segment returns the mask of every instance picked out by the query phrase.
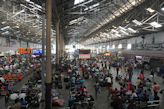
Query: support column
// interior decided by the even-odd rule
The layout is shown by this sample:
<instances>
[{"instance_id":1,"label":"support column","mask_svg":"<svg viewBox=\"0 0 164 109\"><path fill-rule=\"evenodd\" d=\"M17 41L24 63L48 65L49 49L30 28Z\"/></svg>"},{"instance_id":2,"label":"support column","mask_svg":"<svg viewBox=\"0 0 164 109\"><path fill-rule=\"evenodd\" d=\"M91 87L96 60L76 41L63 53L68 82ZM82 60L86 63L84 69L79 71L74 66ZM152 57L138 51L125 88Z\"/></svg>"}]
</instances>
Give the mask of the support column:
<instances>
[{"instance_id":1,"label":"support column","mask_svg":"<svg viewBox=\"0 0 164 109\"><path fill-rule=\"evenodd\" d=\"M65 49L64 38L62 34L62 57L64 57L64 53Z\"/></svg>"},{"instance_id":2,"label":"support column","mask_svg":"<svg viewBox=\"0 0 164 109\"><path fill-rule=\"evenodd\" d=\"M18 48L21 48L21 40L19 38L19 43L20 47Z\"/></svg>"},{"instance_id":3,"label":"support column","mask_svg":"<svg viewBox=\"0 0 164 109\"><path fill-rule=\"evenodd\" d=\"M59 40L60 42L59 37L60 37L59 34L60 36L59 29L59 22L61 21L57 20L56 25L56 66L58 69L59 61L59 42L60 44Z\"/></svg>"},{"instance_id":4,"label":"support column","mask_svg":"<svg viewBox=\"0 0 164 109\"><path fill-rule=\"evenodd\" d=\"M52 6L51 0L46 0L46 87L45 100L46 98L45 103L45 107L46 105L45 109L52 109L52 100L51 95L52 81L52 77L51 68L52 70L51 63L51 19L52 15L51 17L52 12L52 8L51 4Z\"/></svg>"},{"instance_id":5,"label":"support column","mask_svg":"<svg viewBox=\"0 0 164 109\"><path fill-rule=\"evenodd\" d=\"M44 78L45 70L45 15L43 12L42 19L42 70L41 74L42 82L42 94L41 103L39 109L44 109L45 107L44 103L45 105L45 76ZM44 4L41 6L45 7L45 4Z\"/></svg>"},{"instance_id":6,"label":"support column","mask_svg":"<svg viewBox=\"0 0 164 109\"><path fill-rule=\"evenodd\" d=\"M59 28L59 61L60 61L61 57L61 28ZM59 62L59 63L60 63L60 62Z\"/></svg>"},{"instance_id":7,"label":"support column","mask_svg":"<svg viewBox=\"0 0 164 109\"><path fill-rule=\"evenodd\" d=\"M62 43L63 39L61 31L60 32L60 56L59 54L60 58L63 57L62 54Z\"/></svg>"},{"instance_id":8,"label":"support column","mask_svg":"<svg viewBox=\"0 0 164 109\"><path fill-rule=\"evenodd\" d=\"M29 42L27 40L27 49L29 46Z\"/></svg>"}]
</instances>

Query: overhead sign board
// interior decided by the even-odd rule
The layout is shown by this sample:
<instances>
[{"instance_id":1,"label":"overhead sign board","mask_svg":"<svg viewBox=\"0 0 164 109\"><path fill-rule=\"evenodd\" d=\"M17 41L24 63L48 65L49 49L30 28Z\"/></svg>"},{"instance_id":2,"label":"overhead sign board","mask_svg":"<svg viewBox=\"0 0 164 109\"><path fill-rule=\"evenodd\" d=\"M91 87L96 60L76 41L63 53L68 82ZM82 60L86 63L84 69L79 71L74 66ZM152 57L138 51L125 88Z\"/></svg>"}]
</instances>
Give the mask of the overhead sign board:
<instances>
[{"instance_id":1,"label":"overhead sign board","mask_svg":"<svg viewBox=\"0 0 164 109\"><path fill-rule=\"evenodd\" d=\"M18 53L23 54L30 54L31 52L31 48L18 48Z\"/></svg>"},{"instance_id":2,"label":"overhead sign board","mask_svg":"<svg viewBox=\"0 0 164 109\"><path fill-rule=\"evenodd\" d=\"M40 49L32 49L32 54L35 55L41 55L42 54L42 50Z\"/></svg>"}]
</instances>

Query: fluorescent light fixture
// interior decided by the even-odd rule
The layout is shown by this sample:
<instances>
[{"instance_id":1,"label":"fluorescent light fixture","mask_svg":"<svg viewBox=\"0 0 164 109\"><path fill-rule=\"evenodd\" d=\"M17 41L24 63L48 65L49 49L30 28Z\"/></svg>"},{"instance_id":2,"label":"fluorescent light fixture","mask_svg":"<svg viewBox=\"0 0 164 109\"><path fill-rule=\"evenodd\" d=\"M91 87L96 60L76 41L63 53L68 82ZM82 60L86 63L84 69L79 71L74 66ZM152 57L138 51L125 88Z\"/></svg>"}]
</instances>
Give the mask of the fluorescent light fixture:
<instances>
[{"instance_id":1,"label":"fluorescent light fixture","mask_svg":"<svg viewBox=\"0 0 164 109\"><path fill-rule=\"evenodd\" d=\"M120 50L122 48L122 44L119 44L118 47Z\"/></svg>"},{"instance_id":2,"label":"fluorescent light fixture","mask_svg":"<svg viewBox=\"0 0 164 109\"><path fill-rule=\"evenodd\" d=\"M128 30L123 27L119 26L120 29L124 31L125 31Z\"/></svg>"},{"instance_id":3,"label":"fluorescent light fixture","mask_svg":"<svg viewBox=\"0 0 164 109\"><path fill-rule=\"evenodd\" d=\"M1 31L2 29L2 31L10 28L10 26L6 26L0 29Z\"/></svg>"},{"instance_id":4,"label":"fluorescent light fixture","mask_svg":"<svg viewBox=\"0 0 164 109\"><path fill-rule=\"evenodd\" d=\"M157 22L153 21L155 22L151 22L150 25L156 28L159 28L163 26Z\"/></svg>"},{"instance_id":5,"label":"fluorescent light fixture","mask_svg":"<svg viewBox=\"0 0 164 109\"><path fill-rule=\"evenodd\" d=\"M112 49L115 49L115 45L112 45Z\"/></svg>"},{"instance_id":6,"label":"fluorescent light fixture","mask_svg":"<svg viewBox=\"0 0 164 109\"><path fill-rule=\"evenodd\" d=\"M113 28L118 28L116 26L112 25Z\"/></svg>"},{"instance_id":7,"label":"fluorescent light fixture","mask_svg":"<svg viewBox=\"0 0 164 109\"><path fill-rule=\"evenodd\" d=\"M2 24L5 24L7 22L3 21Z\"/></svg>"},{"instance_id":8,"label":"fluorescent light fixture","mask_svg":"<svg viewBox=\"0 0 164 109\"><path fill-rule=\"evenodd\" d=\"M164 11L164 7L162 7L161 10Z\"/></svg>"},{"instance_id":9,"label":"fluorescent light fixture","mask_svg":"<svg viewBox=\"0 0 164 109\"><path fill-rule=\"evenodd\" d=\"M137 25L141 26L142 24L139 20L138 22L135 18L135 20L131 21Z\"/></svg>"},{"instance_id":10,"label":"fluorescent light fixture","mask_svg":"<svg viewBox=\"0 0 164 109\"><path fill-rule=\"evenodd\" d=\"M75 0L74 3L74 5L76 5L85 1L86 0Z\"/></svg>"},{"instance_id":11,"label":"fluorescent light fixture","mask_svg":"<svg viewBox=\"0 0 164 109\"><path fill-rule=\"evenodd\" d=\"M26 2L30 2L30 0L26 0Z\"/></svg>"},{"instance_id":12,"label":"fluorescent light fixture","mask_svg":"<svg viewBox=\"0 0 164 109\"><path fill-rule=\"evenodd\" d=\"M127 49L131 49L132 47L131 43L130 45L129 43L127 46Z\"/></svg>"},{"instance_id":13,"label":"fluorescent light fixture","mask_svg":"<svg viewBox=\"0 0 164 109\"><path fill-rule=\"evenodd\" d=\"M137 31L131 28L128 28L129 32L136 33Z\"/></svg>"},{"instance_id":14,"label":"fluorescent light fixture","mask_svg":"<svg viewBox=\"0 0 164 109\"><path fill-rule=\"evenodd\" d=\"M85 8L84 11L86 11L90 8Z\"/></svg>"},{"instance_id":15,"label":"fluorescent light fixture","mask_svg":"<svg viewBox=\"0 0 164 109\"><path fill-rule=\"evenodd\" d=\"M97 3L89 7L91 9L95 7L99 6L99 3Z\"/></svg>"},{"instance_id":16,"label":"fluorescent light fixture","mask_svg":"<svg viewBox=\"0 0 164 109\"><path fill-rule=\"evenodd\" d=\"M151 8L150 8L145 9L151 13L155 12L156 11Z\"/></svg>"},{"instance_id":17,"label":"fluorescent light fixture","mask_svg":"<svg viewBox=\"0 0 164 109\"><path fill-rule=\"evenodd\" d=\"M4 35L8 35L9 33L9 31L6 31L0 34Z\"/></svg>"},{"instance_id":18,"label":"fluorescent light fixture","mask_svg":"<svg viewBox=\"0 0 164 109\"><path fill-rule=\"evenodd\" d=\"M116 36L121 37L121 35L119 34L115 34Z\"/></svg>"},{"instance_id":19,"label":"fluorescent light fixture","mask_svg":"<svg viewBox=\"0 0 164 109\"><path fill-rule=\"evenodd\" d=\"M109 34L105 33L101 34L104 36L109 36Z\"/></svg>"},{"instance_id":20,"label":"fluorescent light fixture","mask_svg":"<svg viewBox=\"0 0 164 109\"><path fill-rule=\"evenodd\" d=\"M80 17L76 19L69 22L69 25L72 25L77 23L83 20L84 19L83 15L82 17Z\"/></svg>"},{"instance_id":21,"label":"fluorescent light fixture","mask_svg":"<svg viewBox=\"0 0 164 109\"><path fill-rule=\"evenodd\" d=\"M114 29L112 29L111 32L116 33L120 33Z\"/></svg>"},{"instance_id":22,"label":"fluorescent light fixture","mask_svg":"<svg viewBox=\"0 0 164 109\"><path fill-rule=\"evenodd\" d=\"M125 35L129 35L129 33L124 31L125 30L120 30L121 33Z\"/></svg>"}]
</instances>

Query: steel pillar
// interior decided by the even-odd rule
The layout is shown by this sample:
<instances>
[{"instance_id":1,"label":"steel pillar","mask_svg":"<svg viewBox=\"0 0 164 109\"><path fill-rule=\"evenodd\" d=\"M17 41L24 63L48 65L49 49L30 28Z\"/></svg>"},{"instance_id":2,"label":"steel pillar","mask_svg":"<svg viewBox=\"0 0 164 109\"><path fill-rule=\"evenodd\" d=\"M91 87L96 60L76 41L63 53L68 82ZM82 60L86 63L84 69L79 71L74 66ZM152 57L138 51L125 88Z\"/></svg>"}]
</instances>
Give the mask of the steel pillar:
<instances>
[{"instance_id":1,"label":"steel pillar","mask_svg":"<svg viewBox=\"0 0 164 109\"><path fill-rule=\"evenodd\" d=\"M60 21L58 20L57 19L56 26L56 68L59 64L59 42L60 44L59 40L60 42L59 37L60 37L59 34L60 36L59 29L59 25Z\"/></svg>"},{"instance_id":2,"label":"steel pillar","mask_svg":"<svg viewBox=\"0 0 164 109\"><path fill-rule=\"evenodd\" d=\"M39 109L44 109L45 105L44 107L45 101L44 103L45 99L45 76L44 78L45 70L45 15L43 12L42 19L42 70L41 74L42 80L42 95L40 107ZM45 7L45 4L41 5L44 7Z\"/></svg>"},{"instance_id":3,"label":"steel pillar","mask_svg":"<svg viewBox=\"0 0 164 109\"><path fill-rule=\"evenodd\" d=\"M45 109L52 109L52 100L51 96L52 80L52 75L51 68L52 70L51 63L51 19L52 15L51 17L52 11L51 0L46 0L46 85L45 83L46 87L45 100L45 107L46 105Z\"/></svg>"},{"instance_id":4,"label":"steel pillar","mask_svg":"<svg viewBox=\"0 0 164 109\"><path fill-rule=\"evenodd\" d=\"M59 51L60 51L59 54L60 60L62 56L62 37L61 28L60 30L60 36L59 41L60 39Z\"/></svg>"}]
</instances>

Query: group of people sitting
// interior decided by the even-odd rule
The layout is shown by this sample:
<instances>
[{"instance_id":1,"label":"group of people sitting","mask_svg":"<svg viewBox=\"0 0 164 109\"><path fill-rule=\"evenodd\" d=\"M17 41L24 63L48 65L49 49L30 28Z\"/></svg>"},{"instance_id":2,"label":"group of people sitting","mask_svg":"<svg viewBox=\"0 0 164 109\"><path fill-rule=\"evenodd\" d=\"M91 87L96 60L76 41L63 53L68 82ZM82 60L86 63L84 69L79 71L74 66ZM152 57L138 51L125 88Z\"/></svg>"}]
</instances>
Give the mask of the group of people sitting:
<instances>
[{"instance_id":1,"label":"group of people sitting","mask_svg":"<svg viewBox=\"0 0 164 109\"><path fill-rule=\"evenodd\" d=\"M3 58L0 59L1 64L0 65L0 92L2 95L6 95L7 93L11 93L13 89L13 85L18 81L22 80L22 79L25 74L27 70L24 70L27 68L27 64L26 62L21 60L22 59L18 59L17 57L10 58L10 59L8 62L7 59L3 57ZM23 71L25 72L22 72Z\"/></svg>"},{"instance_id":2,"label":"group of people sitting","mask_svg":"<svg viewBox=\"0 0 164 109\"><path fill-rule=\"evenodd\" d=\"M133 84L132 79L132 75L133 71L136 67L130 62L126 62L130 64L126 66L125 66L121 69L121 65L120 67L119 65L118 68L122 70L124 68L126 67L125 71L126 75L125 77L119 76L119 72L116 76L116 81L113 80L114 77L112 75L110 69L112 65L106 61L101 61L104 59L100 59L100 61L97 59L94 59L90 60L77 60L80 62L78 62L80 69L83 73L83 77L87 72L89 77L89 78L93 80L94 79L96 83L95 84L95 90L96 98L101 86L102 87L108 87L109 92L108 97L112 99L112 101L111 105L112 105L114 109L130 109L137 108L141 109L147 107L155 106L159 106L160 99L159 95L160 85L153 81L155 80L151 78L145 78L144 75L144 69L142 69L140 74L138 75L138 79L136 84ZM120 88L113 88L113 82L117 82L120 84ZM154 103L153 101L159 101ZM145 103L145 105L141 104L144 103ZM117 69L117 66L116 65L116 69ZM116 71L117 74L117 70Z\"/></svg>"},{"instance_id":3,"label":"group of people sitting","mask_svg":"<svg viewBox=\"0 0 164 109\"><path fill-rule=\"evenodd\" d=\"M28 71L32 71L27 74L33 73L32 74L32 78L30 75L30 78L27 83L24 84L20 90L21 91L14 91L17 89L13 89L10 93L6 95L6 105L7 105L9 109L26 109L30 106L39 106L39 103L41 95L41 78L40 74L41 70L41 67L38 61L36 64L35 60L31 62L28 67Z\"/></svg>"},{"instance_id":4,"label":"group of people sitting","mask_svg":"<svg viewBox=\"0 0 164 109\"><path fill-rule=\"evenodd\" d=\"M87 87L84 84L84 80L81 73L79 69L76 65L76 61L71 61L73 62L69 62L65 63L66 69L67 67L67 73L68 71L67 75L69 75L64 77L65 78L64 80L66 84L66 89L70 89L70 95L68 103L70 108L75 108L79 106L83 106L82 105L89 107L87 108L91 108L92 107L94 103L94 99L93 96L89 95Z\"/></svg>"},{"instance_id":5,"label":"group of people sitting","mask_svg":"<svg viewBox=\"0 0 164 109\"><path fill-rule=\"evenodd\" d=\"M115 108L113 109L132 109L136 108L140 109L145 108L155 103L149 101L160 100L160 99L158 95L159 89L160 89L158 84L156 83L155 82L153 87L153 85L149 79L148 78L145 82L144 78L143 80L140 80L138 77L137 85L134 85L129 82L128 79L124 79L124 81L120 85L120 89L115 88L115 90L112 85L109 88L109 97L111 97L112 101L111 105ZM159 106L159 102L158 101L158 105L153 105L155 106Z\"/></svg>"}]
</instances>

